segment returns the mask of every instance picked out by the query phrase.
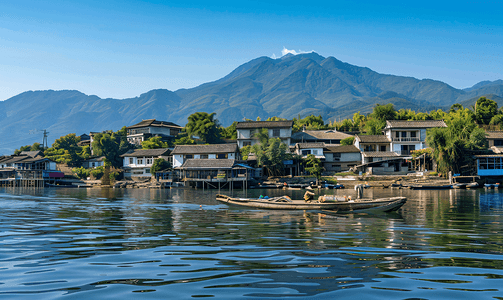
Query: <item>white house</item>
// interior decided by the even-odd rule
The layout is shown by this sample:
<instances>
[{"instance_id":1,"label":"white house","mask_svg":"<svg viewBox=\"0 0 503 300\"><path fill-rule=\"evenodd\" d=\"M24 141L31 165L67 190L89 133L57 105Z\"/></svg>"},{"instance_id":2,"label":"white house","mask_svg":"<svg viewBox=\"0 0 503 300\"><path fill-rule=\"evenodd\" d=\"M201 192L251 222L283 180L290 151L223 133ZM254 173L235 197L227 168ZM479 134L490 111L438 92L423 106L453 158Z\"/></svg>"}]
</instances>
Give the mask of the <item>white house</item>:
<instances>
[{"instance_id":1,"label":"white house","mask_svg":"<svg viewBox=\"0 0 503 300\"><path fill-rule=\"evenodd\" d=\"M361 164L361 157L360 150L356 146L352 145L344 145L340 146L330 145L325 145L324 152L325 159L324 163L324 167L326 171L338 172L342 171L346 171L355 166Z\"/></svg>"},{"instance_id":2,"label":"white house","mask_svg":"<svg viewBox=\"0 0 503 300\"><path fill-rule=\"evenodd\" d=\"M151 175L150 168L152 167L154 160L158 158L162 158L167 161L169 161L169 148L161 148L159 149L139 149L131 150L120 156L123 158L123 162L124 176L127 178L150 177Z\"/></svg>"},{"instance_id":3,"label":"white house","mask_svg":"<svg viewBox=\"0 0 503 300\"><path fill-rule=\"evenodd\" d=\"M385 135L390 141L390 150L397 153L402 156L410 156L411 151L423 149L427 147L425 142L427 129L432 128L448 127L443 120L421 120L417 121L397 120L387 120L386 125L383 131Z\"/></svg>"},{"instance_id":4,"label":"white house","mask_svg":"<svg viewBox=\"0 0 503 300\"><path fill-rule=\"evenodd\" d=\"M254 134L259 130L265 127L268 131L269 138L280 138L283 143L290 146L293 125L293 121L246 121L244 122L240 122L236 125L237 135L237 141L239 148L250 145L253 145L259 142L258 138L254 137Z\"/></svg>"},{"instance_id":5,"label":"white house","mask_svg":"<svg viewBox=\"0 0 503 300\"><path fill-rule=\"evenodd\" d=\"M305 158L310 154L315 155L316 158L324 160L325 158L324 153L325 143L296 143L295 146L295 153Z\"/></svg>"},{"instance_id":6,"label":"white house","mask_svg":"<svg viewBox=\"0 0 503 300\"><path fill-rule=\"evenodd\" d=\"M140 122L132 126L126 127L127 131L127 138L128 142L133 144L140 145L144 141L154 136L158 136L164 139L174 138L181 131L182 127L178 125L171 122L159 121L155 119L147 119Z\"/></svg>"},{"instance_id":7,"label":"white house","mask_svg":"<svg viewBox=\"0 0 503 300\"><path fill-rule=\"evenodd\" d=\"M235 160L240 159L240 155L238 147L236 144L232 143L233 144L223 144L201 145L176 145L172 153L173 159L172 163L174 168L182 166L185 161L189 159L231 159Z\"/></svg>"}]
</instances>

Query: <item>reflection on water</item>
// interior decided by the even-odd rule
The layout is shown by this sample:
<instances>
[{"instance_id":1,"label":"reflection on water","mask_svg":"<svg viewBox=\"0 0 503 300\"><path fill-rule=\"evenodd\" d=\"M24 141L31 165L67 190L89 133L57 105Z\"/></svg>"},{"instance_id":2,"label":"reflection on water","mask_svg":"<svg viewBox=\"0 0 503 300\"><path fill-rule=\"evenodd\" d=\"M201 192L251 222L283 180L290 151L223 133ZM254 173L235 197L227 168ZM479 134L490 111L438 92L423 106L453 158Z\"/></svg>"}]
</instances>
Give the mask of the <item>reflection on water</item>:
<instances>
[{"instance_id":1,"label":"reflection on water","mask_svg":"<svg viewBox=\"0 0 503 300\"><path fill-rule=\"evenodd\" d=\"M398 213L378 214L333 214L322 212L255 210L221 205L214 199L217 192L186 189L159 190L137 189L1 189L0 197L0 298L19 299L51 299L69 297L73 299L106 298L136 299L141 298L166 298L187 299L196 297L235 298L245 296L253 298L271 298L286 297L319 299L329 297L333 298L410 299L449 299L454 297L484 299L494 299L503 295L503 271L502 210L503 194L498 191L470 190L417 191L405 190L365 190L366 197L406 196L410 200ZM287 194L294 198L301 198L303 191L250 190L248 196ZM335 190L327 193L352 194L353 190ZM235 196L246 196L238 191Z\"/></svg>"}]
</instances>

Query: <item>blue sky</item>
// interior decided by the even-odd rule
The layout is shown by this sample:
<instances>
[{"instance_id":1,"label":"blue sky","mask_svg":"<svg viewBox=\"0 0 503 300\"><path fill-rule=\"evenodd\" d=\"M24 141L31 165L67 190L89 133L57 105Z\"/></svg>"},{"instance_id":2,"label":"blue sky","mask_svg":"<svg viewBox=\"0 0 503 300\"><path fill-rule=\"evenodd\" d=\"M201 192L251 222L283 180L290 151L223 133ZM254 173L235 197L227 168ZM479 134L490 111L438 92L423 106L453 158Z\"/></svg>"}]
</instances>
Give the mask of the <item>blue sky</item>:
<instances>
[{"instance_id":1,"label":"blue sky","mask_svg":"<svg viewBox=\"0 0 503 300\"><path fill-rule=\"evenodd\" d=\"M28 90L73 89L103 98L130 98L156 88L173 90L192 87L221 78L243 63L261 56L280 56L284 48L297 51L315 51L325 57L331 56L351 64L368 67L381 73L441 80L457 88L465 88L483 80L503 79L503 1L426 1L410 3L402 1L329 1L213 1L209 3L201 1L30 1L3 1L0 7L0 100L4 100Z\"/></svg>"}]
</instances>

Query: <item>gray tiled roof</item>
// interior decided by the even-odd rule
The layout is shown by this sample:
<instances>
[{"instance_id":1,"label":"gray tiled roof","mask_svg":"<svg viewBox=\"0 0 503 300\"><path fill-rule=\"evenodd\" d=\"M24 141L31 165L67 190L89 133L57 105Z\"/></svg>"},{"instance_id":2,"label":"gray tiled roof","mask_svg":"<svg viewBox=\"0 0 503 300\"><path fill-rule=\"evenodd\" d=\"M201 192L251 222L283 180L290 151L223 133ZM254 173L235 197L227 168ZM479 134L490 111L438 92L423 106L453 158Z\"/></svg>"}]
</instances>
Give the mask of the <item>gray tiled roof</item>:
<instances>
[{"instance_id":1,"label":"gray tiled roof","mask_svg":"<svg viewBox=\"0 0 503 300\"><path fill-rule=\"evenodd\" d=\"M357 135L354 137L360 141L360 143L389 143L391 142L389 138L387 136L383 135Z\"/></svg>"},{"instance_id":2,"label":"gray tiled roof","mask_svg":"<svg viewBox=\"0 0 503 300\"><path fill-rule=\"evenodd\" d=\"M360 153L360 151L356 146L352 145L348 145L336 146L326 145L325 147L325 151L323 152L336 153Z\"/></svg>"},{"instance_id":3,"label":"gray tiled roof","mask_svg":"<svg viewBox=\"0 0 503 300\"><path fill-rule=\"evenodd\" d=\"M183 165L178 168L180 169L232 169L235 163L235 159L188 159L184 161Z\"/></svg>"},{"instance_id":4,"label":"gray tiled roof","mask_svg":"<svg viewBox=\"0 0 503 300\"><path fill-rule=\"evenodd\" d=\"M292 139L299 140L339 140L347 138L353 136L348 134L341 132L333 130L304 130L306 131L298 132L292 134Z\"/></svg>"},{"instance_id":5,"label":"gray tiled roof","mask_svg":"<svg viewBox=\"0 0 503 300\"><path fill-rule=\"evenodd\" d=\"M325 147L325 143L296 143L296 145L295 147L299 149L317 148L323 148Z\"/></svg>"},{"instance_id":6,"label":"gray tiled roof","mask_svg":"<svg viewBox=\"0 0 503 300\"><path fill-rule=\"evenodd\" d=\"M373 151L369 152L362 152L363 156L366 157L396 157L400 156L398 153L389 151Z\"/></svg>"},{"instance_id":7,"label":"gray tiled roof","mask_svg":"<svg viewBox=\"0 0 503 300\"><path fill-rule=\"evenodd\" d=\"M157 149L139 149L131 150L126 153L122 155L119 156L121 157L152 157L165 156L169 155L169 149L167 148L161 148Z\"/></svg>"},{"instance_id":8,"label":"gray tiled roof","mask_svg":"<svg viewBox=\"0 0 503 300\"><path fill-rule=\"evenodd\" d=\"M486 131L487 137L487 139L503 139L503 131Z\"/></svg>"},{"instance_id":9,"label":"gray tiled roof","mask_svg":"<svg viewBox=\"0 0 503 300\"><path fill-rule=\"evenodd\" d=\"M163 121L158 121L155 119L146 119L148 120L143 120L140 122L134 125L127 127L127 129L139 128L143 127L147 127L151 126L156 127L162 127L179 128L183 128L175 123Z\"/></svg>"},{"instance_id":10,"label":"gray tiled roof","mask_svg":"<svg viewBox=\"0 0 503 300\"><path fill-rule=\"evenodd\" d=\"M42 151L38 150L34 151L23 151L19 154L22 155L26 155L31 157L42 156Z\"/></svg>"},{"instance_id":11,"label":"gray tiled roof","mask_svg":"<svg viewBox=\"0 0 503 300\"><path fill-rule=\"evenodd\" d=\"M414 121L400 120L387 120L385 129L394 128L426 128L443 127L447 127L446 123L442 120L418 120Z\"/></svg>"},{"instance_id":12,"label":"gray tiled roof","mask_svg":"<svg viewBox=\"0 0 503 300\"><path fill-rule=\"evenodd\" d=\"M238 148L237 143L232 144L222 144L200 145L176 145L172 153L173 154L205 154L228 153L233 153L238 152Z\"/></svg>"},{"instance_id":13,"label":"gray tiled roof","mask_svg":"<svg viewBox=\"0 0 503 300\"><path fill-rule=\"evenodd\" d=\"M239 122L236 126L237 129L244 129L263 128L288 128L293 127L293 121L247 121L245 122Z\"/></svg>"}]
</instances>

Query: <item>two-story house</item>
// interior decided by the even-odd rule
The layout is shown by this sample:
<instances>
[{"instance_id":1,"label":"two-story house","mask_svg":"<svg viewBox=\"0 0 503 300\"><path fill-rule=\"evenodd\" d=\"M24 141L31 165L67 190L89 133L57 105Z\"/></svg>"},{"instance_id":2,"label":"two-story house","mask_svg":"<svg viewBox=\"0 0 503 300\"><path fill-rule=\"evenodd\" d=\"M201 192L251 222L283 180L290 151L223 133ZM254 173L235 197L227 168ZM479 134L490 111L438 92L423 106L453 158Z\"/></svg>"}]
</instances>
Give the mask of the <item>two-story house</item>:
<instances>
[{"instance_id":1,"label":"two-story house","mask_svg":"<svg viewBox=\"0 0 503 300\"><path fill-rule=\"evenodd\" d=\"M385 135L356 135L355 137L354 146L358 148L361 152L361 160L363 164L377 161L386 160L394 157L398 157L399 154L390 150L391 140Z\"/></svg>"},{"instance_id":2,"label":"two-story house","mask_svg":"<svg viewBox=\"0 0 503 300\"><path fill-rule=\"evenodd\" d=\"M340 146L330 145L325 145L324 152L325 159L324 162L324 167L326 171L333 172L337 172L346 171L355 166L361 164L361 157L360 150L356 146L352 145L344 145Z\"/></svg>"},{"instance_id":3,"label":"two-story house","mask_svg":"<svg viewBox=\"0 0 503 300\"><path fill-rule=\"evenodd\" d=\"M341 140L353 136L348 134L334 130L302 130L304 131L293 133L291 139L293 143L316 143L314 142L329 144L340 144Z\"/></svg>"},{"instance_id":4,"label":"two-story house","mask_svg":"<svg viewBox=\"0 0 503 300\"><path fill-rule=\"evenodd\" d=\"M140 149L130 150L121 156L123 160L124 177L127 178L150 177L152 176L150 169L152 167L154 160L158 158L162 158L167 161L171 160L170 159L169 154L170 153L168 148L161 148L157 149Z\"/></svg>"},{"instance_id":5,"label":"two-story house","mask_svg":"<svg viewBox=\"0 0 503 300\"><path fill-rule=\"evenodd\" d=\"M325 143L296 143L294 149L295 153L303 158L306 158L309 154L315 155L316 158L321 159L325 159L324 153Z\"/></svg>"},{"instance_id":6,"label":"two-story house","mask_svg":"<svg viewBox=\"0 0 503 300\"><path fill-rule=\"evenodd\" d=\"M447 127L446 123L442 120L421 120L417 121L397 120L388 120L383 131L385 135L390 141L390 150L397 153L402 156L407 156L411 155L411 151L423 149L427 147L425 142L427 129L432 128Z\"/></svg>"},{"instance_id":7,"label":"two-story house","mask_svg":"<svg viewBox=\"0 0 503 300\"><path fill-rule=\"evenodd\" d=\"M240 122L236 125L237 135L237 139L238 147L241 148L245 146L252 145L259 143L259 139L253 135L262 128L266 128L268 131L269 138L280 138L283 143L290 146L291 140L293 124L293 121L246 121L244 122Z\"/></svg>"},{"instance_id":8,"label":"two-story house","mask_svg":"<svg viewBox=\"0 0 503 300\"><path fill-rule=\"evenodd\" d=\"M173 168L181 167L187 159L229 159L236 160L240 159L240 153L238 147L235 143L231 144L222 144L200 145L176 145L174 149L171 153L173 157Z\"/></svg>"},{"instance_id":9,"label":"two-story house","mask_svg":"<svg viewBox=\"0 0 503 300\"><path fill-rule=\"evenodd\" d=\"M180 126L171 122L162 121L158 121L155 119L147 119L149 120L144 120L132 126L126 127L127 131L127 138L128 142L133 144L140 145L144 141L154 136L158 136L165 140L173 138L179 134L183 127Z\"/></svg>"}]
</instances>

